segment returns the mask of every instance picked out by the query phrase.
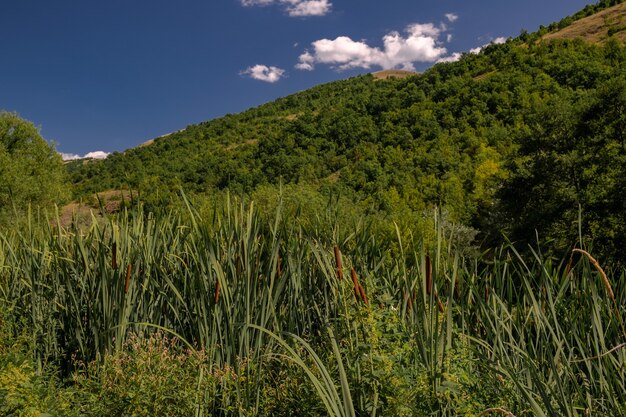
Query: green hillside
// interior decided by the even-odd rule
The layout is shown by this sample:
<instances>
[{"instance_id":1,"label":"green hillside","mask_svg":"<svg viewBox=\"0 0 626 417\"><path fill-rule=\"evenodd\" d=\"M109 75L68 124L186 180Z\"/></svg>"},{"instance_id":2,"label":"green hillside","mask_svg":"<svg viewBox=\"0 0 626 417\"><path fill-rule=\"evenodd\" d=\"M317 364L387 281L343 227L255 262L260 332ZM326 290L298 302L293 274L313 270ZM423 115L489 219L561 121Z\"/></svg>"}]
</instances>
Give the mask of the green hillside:
<instances>
[{"instance_id":1,"label":"green hillside","mask_svg":"<svg viewBox=\"0 0 626 417\"><path fill-rule=\"evenodd\" d=\"M76 162L68 166L78 195L122 187L137 190L152 206L162 205L180 188L193 193L211 193L228 188L232 192L253 195L261 189L265 193L279 185L299 184L324 199L333 194L342 194L356 206L404 219L420 218L424 210L436 206L445 208L451 219L481 230L490 239L497 239L502 231L514 240L534 241L536 228L544 239L556 239L556 248L566 249L577 243L579 206L583 216L583 233L608 255L620 256L617 249L623 244L626 211L618 192L625 182L623 149L626 97L626 52L622 44L612 40L601 46L574 39L527 43L519 38L500 45L491 45L478 55L465 55L459 62L439 64L422 74L401 79L393 78L379 80L367 75L316 87L240 113L185 128L181 131L154 140L153 144L114 154L104 161Z\"/></svg>"}]
</instances>

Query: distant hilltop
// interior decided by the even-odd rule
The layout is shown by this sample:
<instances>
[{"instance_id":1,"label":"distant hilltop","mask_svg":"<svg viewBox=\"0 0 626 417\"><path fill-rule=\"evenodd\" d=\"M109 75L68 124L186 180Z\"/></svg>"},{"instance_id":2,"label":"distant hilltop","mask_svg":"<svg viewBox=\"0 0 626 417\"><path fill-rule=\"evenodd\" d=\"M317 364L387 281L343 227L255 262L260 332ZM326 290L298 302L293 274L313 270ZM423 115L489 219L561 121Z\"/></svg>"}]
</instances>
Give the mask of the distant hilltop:
<instances>
[{"instance_id":1,"label":"distant hilltop","mask_svg":"<svg viewBox=\"0 0 626 417\"><path fill-rule=\"evenodd\" d=\"M383 79L395 78L402 79L408 77L419 74L416 72L401 70L384 70L382 71L375 72L371 74L374 78L378 80Z\"/></svg>"},{"instance_id":2,"label":"distant hilltop","mask_svg":"<svg viewBox=\"0 0 626 417\"><path fill-rule=\"evenodd\" d=\"M161 135L157 137L144 142L137 146L140 147L144 147L153 144L156 139L164 138L176 133L178 133L183 131L186 129L179 129L179 130Z\"/></svg>"}]
</instances>

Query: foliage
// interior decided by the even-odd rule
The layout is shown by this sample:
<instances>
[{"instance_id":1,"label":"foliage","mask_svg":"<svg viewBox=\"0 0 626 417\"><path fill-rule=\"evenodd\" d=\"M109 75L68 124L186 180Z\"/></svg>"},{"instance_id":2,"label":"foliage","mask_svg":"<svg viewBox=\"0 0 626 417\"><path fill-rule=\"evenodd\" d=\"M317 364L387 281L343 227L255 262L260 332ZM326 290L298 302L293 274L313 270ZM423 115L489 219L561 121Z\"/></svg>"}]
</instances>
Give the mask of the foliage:
<instances>
[{"instance_id":1,"label":"foliage","mask_svg":"<svg viewBox=\"0 0 626 417\"><path fill-rule=\"evenodd\" d=\"M305 230L278 209L274 219L262 220L254 208L226 200L206 220L190 206L186 215L129 213L81 231L32 222L28 233L0 234L0 304L20 326L7 328L8 346L19 346L14 337L28 333L28 361L5 367L9 392L19 392L21 381L38 388L24 393L14 404L21 413L28 402L61 414L67 410L94 415L145 415L159 413L174 415L290 415L297 409L308 415L324 415L324 410L344 415L390 415L476 415L493 406L521 415L529 410L538 415L623 415L626 380L623 320L626 291L623 279L602 278L585 260L572 259L567 267L539 254L527 260L510 246L485 257L464 251L439 213L434 216L432 247L401 240L412 233L398 229L396 245L385 244L379 233L362 222L356 229L320 233L322 223ZM58 383L45 370L54 369L67 387L54 388Z\"/></svg>"},{"instance_id":2,"label":"foliage","mask_svg":"<svg viewBox=\"0 0 626 417\"><path fill-rule=\"evenodd\" d=\"M42 210L0 230L0 412L10 415L200 415L477 416L492 412L545 416L610 416L626 414L626 279L623 273L626 213L620 192L625 186L626 48L613 40L600 47L577 41L535 42L539 35L524 33L521 37L409 78L374 81L370 75L321 86L236 115L230 115L157 139L152 145L115 154L106 160L69 164L68 169L78 195L121 186L140 196L116 215L66 224ZM0 139L20 137L26 150L37 130L10 113L1 115ZM610 0L584 9L575 19L614 4ZM49 198L17 200L13 203L48 204ZM540 234L548 243L541 248L527 245ZM3 175L16 169L6 151ZM601 263L580 247L601 255ZM485 251L475 245L479 231Z\"/></svg>"},{"instance_id":3,"label":"foliage","mask_svg":"<svg viewBox=\"0 0 626 417\"><path fill-rule=\"evenodd\" d=\"M0 112L0 223L14 208L20 212L25 211L26 206L30 204L34 206L48 206L56 202L62 202L68 195L68 185L66 181L66 173L60 156L53 147L41 137L38 130L33 124L22 119L16 114L12 113Z\"/></svg>"},{"instance_id":4,"label":"foliage","mask_svg":"<svg viewBox=\"0 0 626 417\"><path fill-rule=\"evenodd\" d=\"M236 374L234 369L227 366L223 368L213 367L208 359L201 352L190 350L159 332L144 340L137 336L131 336L123 350L115 354L106 354L101 361L88 363L80 367L73 375L73 402L82 415L105 416L152 416L156 415L179 416L205 415L216 410L216 404L226 410L236 410L242 405L238 403L236 392L238 378L244 378L245 366L240 366L240 375ZM216 386L221 388L218 401Z\"/></svg>"},{"instance_id":5,"label":"foliage","mask_svg":"<svg viewBox=\"0 0 626 417\"><path fill-rule=\"evenodd\" d=\"M377 80L367 75L323 85L238 114L195 125L156 140L150 145L115 154L103 161L77 162L67 165L78 195L118 187L136 189L148 212L173 203L177 188L206 199L228 188L233 194L250 196L266 206L282 186L299 209L298 214L310 223L328 202L340 195L336 207L385 218L406 226L422 223L423 214L438 206L446 210L451 221L479 230L486 247L503 243L501 232L524 245L533 242L536 228L558 254L576 244L578 211L581 206L586 224L582 225L583 236L610 262L623 262L619 230L626 228L616 191L626 181L622 170L623 130L623 88L626 64L626 49L614 39L602 46L571 40L536 42L513 39L504 44L487 46L480 54L468 54L456 63L437 64L423 74L401 79ZM611 227L599 226L607 217Z\"/></svg>"},{"instance_id":6,"label":"foliage","mask_svg":"<svg viewBox=\"0 0 626 417\"><path fill-rule=\"evenodd\" d=\"M70 405L64 396L61 389L56 387L57 379L51 370L37 370L35 363L32 358L33 340L23 327L17 324L15 315L6 309L6 304L1 304L0 309L0 414L9 417L46 416L69 415Z\"/></svg>"}]
</instances>

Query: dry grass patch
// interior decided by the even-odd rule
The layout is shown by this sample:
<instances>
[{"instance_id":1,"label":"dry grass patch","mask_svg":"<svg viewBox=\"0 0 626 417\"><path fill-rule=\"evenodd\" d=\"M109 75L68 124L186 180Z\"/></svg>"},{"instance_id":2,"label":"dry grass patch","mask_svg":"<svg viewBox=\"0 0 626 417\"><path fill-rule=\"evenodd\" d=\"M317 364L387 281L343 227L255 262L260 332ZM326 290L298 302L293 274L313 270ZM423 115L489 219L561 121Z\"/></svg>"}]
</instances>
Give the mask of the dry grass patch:
<instances>
[{"instance_id":1,"label":"dry grass patch","mask_svg":"<svg viewBox=\"0 0 626 417\"><path fill-rule=\"evenodd\" d=\"M377 72L371 74L375 80L380 80L392 78L396 78L401 79L408 77L419 74L416 72L400 70L384 70Z\"/></svg>"},{"instance_id":2,"label":"dry grass patch","mask_svg":"<svg viewBox=\"0 0 626 417\"><path fill-rule=\"evenodd\" d=\"M561 39L573 39L580 38L593 43L603 43L612 35L623 42L626 41L626 3L622 3L590 16L586 17L575 22L569 26L559 31L547 34L541 38L544 40Z\"/></svg>"},{"instance_id":3,"label":"dry grass patch","mask_svg":"<svg viewBox=\"0 0 626 417\"><path fill-rule=\"evenodd\" d=\"M128 190L110 190L97 193L85 201L74 201L60 208L59 213L60 222L63 227L69 226L72 222L87 223L91 222L92 212L97 218L105 214L113 214L120 211L123 202L129 203L132 199L134 193Z\"/></svg>"}]
</instances>

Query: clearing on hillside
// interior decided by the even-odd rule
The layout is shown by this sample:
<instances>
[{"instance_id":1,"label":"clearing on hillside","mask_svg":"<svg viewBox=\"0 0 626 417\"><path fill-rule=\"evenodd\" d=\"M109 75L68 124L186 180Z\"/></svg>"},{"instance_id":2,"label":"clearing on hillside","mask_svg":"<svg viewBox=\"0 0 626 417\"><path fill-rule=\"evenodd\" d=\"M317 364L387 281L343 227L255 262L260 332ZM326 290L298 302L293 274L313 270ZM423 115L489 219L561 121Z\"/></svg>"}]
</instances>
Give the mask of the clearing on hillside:
<instances>
[{"instance_id":1,"label":"clearing on hillside","mask_svg":"<svg viewBox=\"0 0 626 417\"><path fill-rule=\"evenodd\" d=\"M556 32L550 33L542 37L543 40L560 39L571 39L580 38L593 43L604 43L609 37L613 36L623 42L626 42L626 2L609 8L597 13L579 20L564 28Z\"/></svg>"},{"instance_id":2,"label":"clearing on hillside","mask_svg":"<svg viewBox=\"0 0 626 417\"><path fill-rule=\"evenodd\" d=\"M370 74L377 80L393 78L398 78L400 79L409 77L418 74L417 72L408 71L402 70L385 70L377 72Z\"/></svg>"}]
</instances>

